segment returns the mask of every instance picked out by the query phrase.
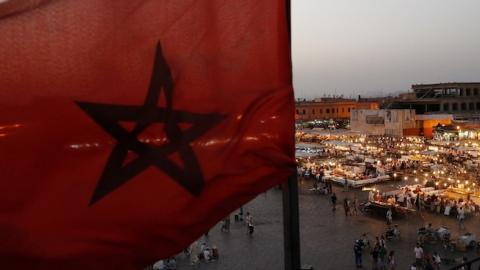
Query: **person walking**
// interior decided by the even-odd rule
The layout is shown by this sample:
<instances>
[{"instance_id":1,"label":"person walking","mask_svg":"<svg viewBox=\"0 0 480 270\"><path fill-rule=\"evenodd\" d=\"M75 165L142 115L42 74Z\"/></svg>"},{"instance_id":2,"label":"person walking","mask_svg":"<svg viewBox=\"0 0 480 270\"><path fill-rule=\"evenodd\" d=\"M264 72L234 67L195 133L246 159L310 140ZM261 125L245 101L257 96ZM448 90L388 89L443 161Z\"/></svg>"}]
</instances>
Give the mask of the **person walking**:
<instances>
[{"instance_id":1,"label":"person walking","mask_svg":"<svg viewBox=\"0 0 480 270\"><path fill-rule=\"evenodd\" d=\"M370 251L372 258L372 270L379 270L378 268L379 250L380 249L379 245L375 245L375 246L371 252Z\"/></svg>"},{"instance_id":2,"label":"person walking","mask_svg":"<svg viewBox=\"0 0 480 270\"><path fill-rule=\"evenodd\" d=\"M427 270L433 270L435 269L434 266L433 262L430 256L427 256L425 260L424 269Z\"/></svg>"},{"instance_id":3,"label":"person walking","mask_svg":"<svg viewBox=\"0 0 480 270\"><path fill-rule=\"evenodd\" d=\"M336 210L336 206L337 198L335 193L332 193L331 198L332 207L332 211L335 211Z\"/></svg>"},{"instance_id":4,"label":"person walking","mask_svg":"<svg viewBox=\"0 0 480 270\"><path fill-rule=\"evenodd\" d=\"M195 241L190 245L189 249L190 251L189 257L190 255L190 265L196 265L199 261L199 252L200 254L198 243L199 242Z\"/></svg>"},{"instance_id":5,"label":"person walking","mask_svg":"<svg viewBox=\"0 0 480 270\"><path fill-rule=\"evenodd\" d=\"M222 219L221 222L221 232L226 232L226 219Z\"/></svg>"},{"instance_id":6,"label":"person walking","mask_svg":"<svg viewBox=\"0 0 480 270\"><path fill-rule=\"evenodd\" d=\"M224 218L221 222L221 232L229 232L230 222L230 217L228 214L228 216Z\"/></svg>"},{"instance_id":7,"label":"person walking","mask_svg":"<svg viewBox=\"0 0 480 270\"><path fill-rule=\"evenodd\" d=\"M354 243L354 247L355 263L357 268L362 268L362 255L363 243L360 241L362 240L356 240L355 245Z\"/></svg>"},{"instance_id":8,"label":"person walking","mask_svg":"<svg viewBox=\"0 0 480 270\"><path fill-rule=\"evenodd\" d=\"M231 221L230 214L226 217L225 222L225 230L226 232L230 232L230 227Z\"/></svg>"},{"instance_id":9,"label":"person walking","mask_svg":"<svg viewBox=\"0 0 480 270\"><path fill-rule=\"evenodd\" d=\"M393 209L389 208L386 213L386 217L387 225L391 225L392 223L392 210Z\"/></svg>"},{"instance_id":10,"label":"person walking","mask_svg":"<svg viewBox=\"0 0 480 270\"><path fill-rule=\"evenodd\" d=\"M387 252L386 247L381 245L379 249L378 267L379 270L386 270L386 266Z\"/></svg>"},{"instance_id":11,"label":"person walking","mask_svg":"<svg viewBox=\"0 0 480 270\"><path fill-rule=\"evenodd\" d=\"M386 249L387 249L386 240L384 235L381 235L379 242L380 246Z\"/></svg>"},{"instance_id":12,"label":"person walking","mask_svg":"<svg viewBox=\"0 0 480 270\"><path fill-rule=\"evenodd\" d=\"M457 212L457 217L459 224L459 228L460 230L465 229L464 221L465 217L465 211L463 207L460 207Z\"/></svg>"},{"instance_id":13,"label":"person walking","mask_svg":"<svg viewBox=\"0 0 480 270\"><path fill-rule=\"evenodd\" d=\"M248 231L248 234L251 236L253 233L254 232L253 217L248 211L246 214L246 215L245 219Z\"/></svg>"},{"instance_id":14,"label":"person walking","mask_svg":"<svg viewBox=\"0 0 480 270\"><path fill-rule=\"evenodd\" d=\"M423 265L423 261L424 253L423 248L419 245L421 244L417 243L414 249L415 258L416 262L416 266L420 267L421 266Z\"/></svg>"},{"instance_id":15,"label":"person walking","mask_svg":"<svg viewBox=\"0 0 480 270\"><path fill-rule=\"evenodd\" d=\"M440 270L441 258L439 254L437 253L439 252L434 252L433 257L432 255L433 261L433 265L435 270Z\"/></svg>"},{"instance_id":16,"label":"person walking","mask_svg":"<svg viewBox=\"0 0 480 270\"><path fill-rule=\"evenodd\" d=\"M388 256L387 262L388 268L386 269L391 270L395 270L396 264L395 258L394 251L390 251L389 255Z\"/></svg>"},{"instance_id":17,"label":"person walking","mask_svg":"<svg viewBox=\"0 0 480 270\"><path fill-rule=\"evenodd\" d=\"M355 196L352 202L352 215L355 215L355 217L358 213L358 208L359 204L358 202L358 198Z\"/></svg>"},{"instance_id":18,"label":"person walking","mask_svg":"<svg viewBox=\"0 0 480 270\"><path fill-rule=\"evenodd\" d=\"M348 216L349 214L349 202L347 198L344 198L344 206L345 216Z\"/></svg>"}]
</instances>

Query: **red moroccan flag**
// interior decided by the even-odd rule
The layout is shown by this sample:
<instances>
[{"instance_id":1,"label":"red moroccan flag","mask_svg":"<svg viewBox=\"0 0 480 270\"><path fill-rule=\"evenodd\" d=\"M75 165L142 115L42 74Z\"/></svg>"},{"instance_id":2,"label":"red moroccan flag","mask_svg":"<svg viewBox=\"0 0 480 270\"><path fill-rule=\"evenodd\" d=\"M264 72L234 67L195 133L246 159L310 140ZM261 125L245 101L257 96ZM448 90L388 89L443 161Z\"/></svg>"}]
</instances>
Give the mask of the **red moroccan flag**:
<instances>
[{"instance_id":1,"label":"red moroccan flag","mask_svg":"<svg viewBox=\"0 0 480 270\"><path fill-rule=\"evenodd\" d=\"M294 153L293 140L294 112L286 5L285 0L198 0L194 1L160 0L119 1L107 0L67 0L47 1L0 1L0 261L4 269L138 269L156 260L179 252L223 217L261 192L285 180L294 170Z\"/></svg>"}]
</instances>

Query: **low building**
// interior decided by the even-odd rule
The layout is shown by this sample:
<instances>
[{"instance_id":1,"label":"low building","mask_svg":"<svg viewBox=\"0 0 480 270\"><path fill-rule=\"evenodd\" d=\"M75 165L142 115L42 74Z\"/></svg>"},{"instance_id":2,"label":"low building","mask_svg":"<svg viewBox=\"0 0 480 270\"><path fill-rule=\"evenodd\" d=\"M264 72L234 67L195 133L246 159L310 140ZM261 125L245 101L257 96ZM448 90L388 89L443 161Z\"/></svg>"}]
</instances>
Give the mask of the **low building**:
<instances>
[{"instance_id":1,"label":"low building","mask_svg":"<svg viewBox=\"0 0 480 270\"><path fill-rule=\"evenodd\" d=\"M352 110L359 109L378 109L379 107L378 102L359 102L353 99L333 98L322 98L311 101L302 101L296 102L296 110L295 119L300 120L315 120L330 119L339 120L343 119L346 120L350 118L350 114Z\"/></svg>"},{"instance_id":2,"label":"low building","mask_svg":"<svg viewBox=\"0 0 480 270\"><path fill-rule=\"evenodd\" d=\"M373 135L404 136L403 131L406 129L410 129L415 128L415 110L403 110L353 110L350 119L350 126L352 131L360 132L364 134Z\"/></svg>"},{"instance_id":3,"label":"low building","mask_svg":"<svg viewBox=\"0 0 480 270\"><path fill-rule=\"evenodd\" d=\"M433 114L429 115L425 114L423 115L416 115L415 117L417 126L420 130L413 130L412 133L415 134L419 134L424 136L428 138L433 138L434 134L434 129L439 125L450 125L454 119L453 115L449 114ZM408 135L410 134L405 134Z\"/></svg>"},{"instance_id":4,"label":"low building","mask_svg":"<svg viewBox=\"0 0 480 270\"><path fill-rule=\"evenodd\" d=\"M412 85L412 92L404 97L385 104L385 109L414 109L417 114L453 114L455 119L476 119L480 118L480 82L453 82L451 83L421 84Z\"/></svg>"},{"instance_id":5,"label":"low building","mask_svg":"<svg viewBox=\"0 0 480 270\"><path fill-rule=\"evenodd\" d=\"M399 109L383 110L352 110L350 121L350 126L352 131L358 132L369 135L394 136L424 136L432 139L434 127L440 124L446 125L451 124L453 117L452 115L416 115L415 110L407 109Z\"/></svg>"}]
</instances>

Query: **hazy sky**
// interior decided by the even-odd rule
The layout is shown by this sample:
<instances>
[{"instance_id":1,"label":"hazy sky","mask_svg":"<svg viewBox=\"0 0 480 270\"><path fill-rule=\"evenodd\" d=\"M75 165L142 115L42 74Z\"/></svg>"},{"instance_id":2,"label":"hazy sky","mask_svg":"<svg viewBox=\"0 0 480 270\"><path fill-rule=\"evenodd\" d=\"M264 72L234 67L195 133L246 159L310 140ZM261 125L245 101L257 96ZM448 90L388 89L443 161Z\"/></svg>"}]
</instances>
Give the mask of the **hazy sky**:
<instances>
[{"instance_id":1,"label":"hazy sky","mask_svg":"<svg viewBox=\"0 0 480 270\"><path fill-rule=\"evenodd\" d=\"M458 81L480 81L480 0L292 0L293 56L295 93L297 97L320 97L324 94L344 94L345 96L372 95L409 90L412 83L422 83Z\"/></svg>"}]
</instances>

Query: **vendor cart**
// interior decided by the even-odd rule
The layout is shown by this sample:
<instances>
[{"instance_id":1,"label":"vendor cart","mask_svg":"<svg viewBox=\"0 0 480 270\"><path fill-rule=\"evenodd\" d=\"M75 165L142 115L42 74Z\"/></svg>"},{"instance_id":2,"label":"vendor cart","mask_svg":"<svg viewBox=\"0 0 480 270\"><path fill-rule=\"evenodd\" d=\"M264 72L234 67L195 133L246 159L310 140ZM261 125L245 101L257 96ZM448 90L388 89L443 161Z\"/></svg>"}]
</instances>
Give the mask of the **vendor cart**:
<instances>
[{"instance_id":1,"label":"vendor cart","mask_svg":"<svg viewBox=\"0 0 480 270\"><path fill-rule=\"evenodd\" d=\"M398 205L394 205L382 202L376 201L369 201L361 206L361 211L367 214L369 214L381 216L386 216L386 213L390 207L392 210L392 215L398 217L403 217L411 213L415 212L415 210L404 207Z\"/></svg>"}]
</instances>

